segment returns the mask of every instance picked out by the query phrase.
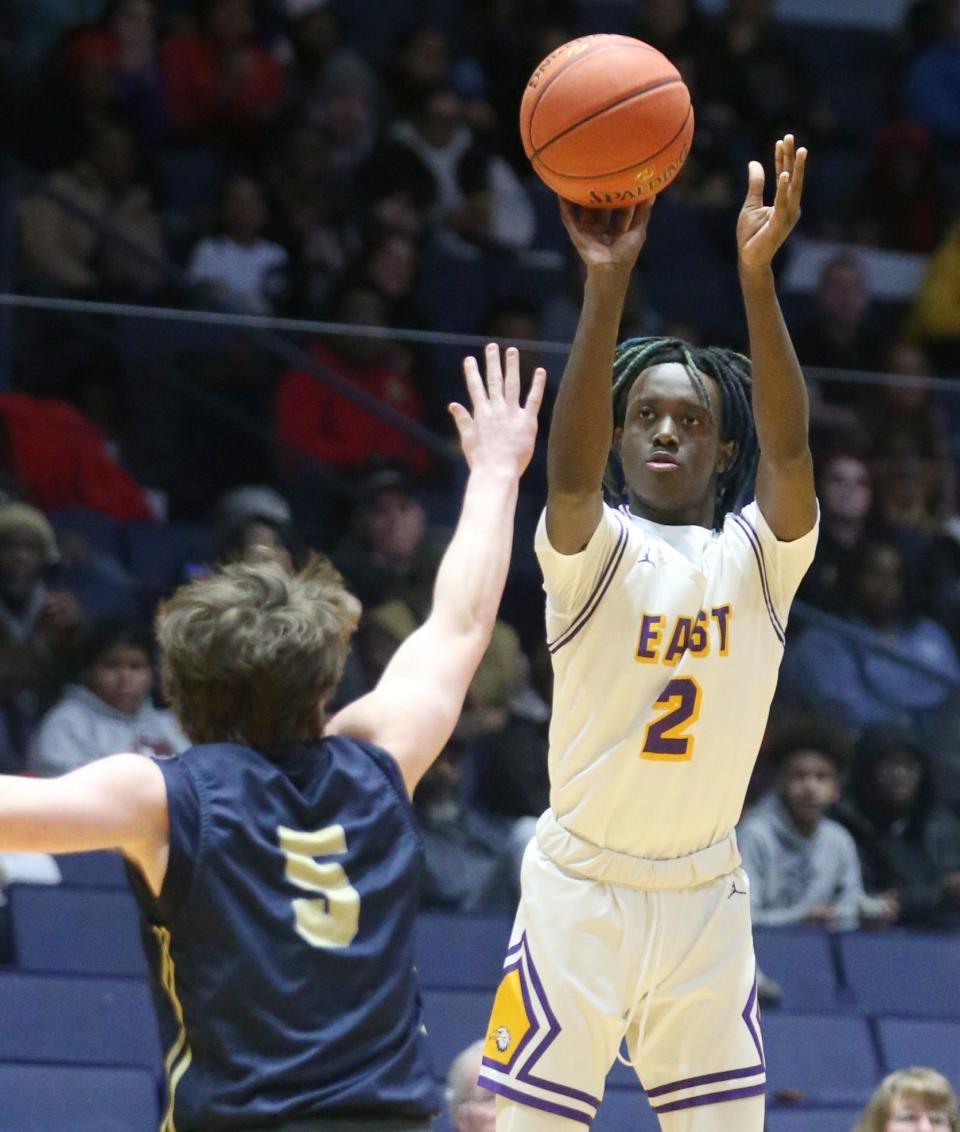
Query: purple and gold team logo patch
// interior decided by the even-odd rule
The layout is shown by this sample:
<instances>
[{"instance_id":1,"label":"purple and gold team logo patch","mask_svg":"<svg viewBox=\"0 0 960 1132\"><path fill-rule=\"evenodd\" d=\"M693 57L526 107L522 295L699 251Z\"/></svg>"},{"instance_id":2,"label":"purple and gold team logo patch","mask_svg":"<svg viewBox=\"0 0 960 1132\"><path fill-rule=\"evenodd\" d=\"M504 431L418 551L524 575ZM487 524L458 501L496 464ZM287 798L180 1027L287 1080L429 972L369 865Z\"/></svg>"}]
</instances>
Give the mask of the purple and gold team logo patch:
<instances>
[{"instance_id":1,"label":"purple and gold team logo patch","mask_svg":"<svg viewBox=\"0 0 960 1132\"><path fill-rule=\"evenodd\" d=\"M526 1006L520 966L516 966L505 972L498 988L492 1010L483 1052L484 1058L504 1067L508 1066L519 1049L537 1026L536 1018L532 1017Z\"/></svg>"}]
</instances>

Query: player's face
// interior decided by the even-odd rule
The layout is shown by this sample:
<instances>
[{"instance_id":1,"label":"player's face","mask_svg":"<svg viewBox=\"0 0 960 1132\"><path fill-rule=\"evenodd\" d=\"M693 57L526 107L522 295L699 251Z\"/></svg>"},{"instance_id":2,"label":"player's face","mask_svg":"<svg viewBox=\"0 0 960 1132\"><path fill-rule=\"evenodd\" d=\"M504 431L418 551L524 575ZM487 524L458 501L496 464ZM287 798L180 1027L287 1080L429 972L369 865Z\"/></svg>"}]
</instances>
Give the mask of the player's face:
<instances>
[{"instance_id":1,"label":"player's face","mask_svg":"<svg viewBox=\"0 0 960 1132\"><path fill-rule=\"evenodd\" d=\"M89 669L86 676L86 684L99 698L117 710L131 715L137 712L149 694L153 681L153 674L149 659L139 647L121 644L107 651Z\"/></svg>"},{"instance_id":2,"label":"player's face","mask_svg":"<svg viewBox=\"0 0 960 1132\"><path fill-rule=\"evenodd\" d=\"M675 524L690 523L712 524L717 474L729 465L733 445L720 443L722 406L719 389L713 379L703 377L711 408L705 407L682 364L672 362L655 365L641 372L628 395L623 425L616 435L632 511L656 521Z\"/></svg>"},{"instance_id":3,"label":"player's face","mask_svg":"<svg viewBox=\"0 0 960 1132\"><path fill-rule=\"evenodd\" d=\"M838 776L833 762L816 750L800 750L790 756L782 769L780 779L780 795L789 813L801 828L813 828L829 808L836 800L839 792Z\"/></svg>"}]
</instances>

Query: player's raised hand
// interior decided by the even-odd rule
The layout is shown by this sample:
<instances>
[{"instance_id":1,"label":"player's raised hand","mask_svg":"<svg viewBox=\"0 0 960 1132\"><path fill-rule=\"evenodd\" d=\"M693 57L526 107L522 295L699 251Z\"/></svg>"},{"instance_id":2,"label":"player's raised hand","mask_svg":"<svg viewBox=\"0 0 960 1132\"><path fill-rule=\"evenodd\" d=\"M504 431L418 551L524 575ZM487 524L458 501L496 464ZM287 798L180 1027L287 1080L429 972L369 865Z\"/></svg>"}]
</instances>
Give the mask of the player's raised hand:
<instances>
[{"instance_id":1,"label":"player's raised hand","mask_svg":"<svg viewBox=\"0 0 960 1132\"><path fill-rule=\"evenodd\" d=\"M630 208L618 209L596 209L579 206L558 197L563 223L578 253L588 268L610 266L631 270L645 241L649 219L655 198L650 198Z\"/></svg>"},{"instance_id":2,"label":"player's raised hand","mask_svg":"<svg viewBox=\"0 0 960 1132\"><path fill-rule=\"evenodd\" d=\"M448 407L458 429L462 450L470 468L489 467L507 471L519 477L527 466L533 453L537 430L537 415L542 402L546 376L545 369L539 368L535 371L525 404L520 401L519 351L514 347L507 348L505 374L502 369L500 347L491 342L485 349L486 383L482 380L476 358L465 357L463 366L472 412L459 403L453 403Z\"/></svg>"},{"instance_id":3,"label":"player's raised hand","mask_svg":"<svg viewBox=\"0 0 960 1132\"><path fill-rule=\"evenodd\" d=\"M793 134L788 134L781 140L777 141L775 149L776 190L773 205L764 205L763 195L765 178L763 167L758 161L750 161L749 166L747 195L737 223L737 237L739 261L742 268L752 269L767 267L799 219L807 150L803 147L797 148Z\"/></svg>"}]
</instances>

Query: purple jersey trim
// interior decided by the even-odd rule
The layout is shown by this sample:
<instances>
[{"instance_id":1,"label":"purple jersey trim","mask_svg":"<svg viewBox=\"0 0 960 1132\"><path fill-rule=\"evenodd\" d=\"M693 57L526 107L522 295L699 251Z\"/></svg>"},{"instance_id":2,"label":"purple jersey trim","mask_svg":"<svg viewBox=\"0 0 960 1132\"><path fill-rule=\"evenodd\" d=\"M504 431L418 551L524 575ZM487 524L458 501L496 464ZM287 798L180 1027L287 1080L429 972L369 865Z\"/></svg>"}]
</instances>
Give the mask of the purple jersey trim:
<instances>
[{"instance_id":1,"label":"purple jersey trim","mask_svg":"<svg viewBox=\"0 0 960 1132\"><path fill-rule=\"evenodd\" d=\"M766 1069L762 1063L754 1066L742 1069L719 1072L683 1079L646 1090L647 1098L654 1098L669 1093L696 1086L719 1083L726 1081L731 1081L764 1073Z\"/></svg>"},{"instance_id":2,"label":"purple jersey trim","mask_svg":"<svg viewBox=\"0 0 960 1132\"><path fill-rule=\"evenodd\" d=\"M774 608L768 586L764 560L761 546L755 532L748 522L737 515L731 515L732 520L743 534L754 553L758 566L764 599L773 628L781 645L785 645L785 636Z\"/></svg>"},{"instance_id":3,"label":"purple jersey trim","mask_svg":"<svg viewBox=\"0 0 960 1132\"><path fill-rule=\"evenodd\" d=\"M725 1102L765 1094L766 1087L763 1082L752 1086L706 1094L661 1105L654 1105L654 1110L658 1114L707 1105Z\"/></svg>"},{"instance_id":4,"label":"purple jersey trim","mask_svg":"<svg viewBox=\"0 0 960 1132\"><path fill-rule=\"evenodd\" d=\"M507 1099L562 1117L584 1123L589 1127L592 1123L594 1116L589 1116L577 1110L538 1098L505 1085L481 1072L478 1078L478 1083L493 1092Z\"/></svg>"},{"instance_id":5,"label":"purple jersey trim","mask_svg":"<svg viewBox=\"0 0 960 1132\"><path fill-rule=\"evenodd\" d=\"M548 650L551 654L557 651L575 637L585 626L601 601L613 578L623 557L628 539L627 530L621 518L617 515L617 521L620 527L616 542L605 563L594 588L579 612L565 631L552 642L548 642Z\"/></svg>"}]
</instances>

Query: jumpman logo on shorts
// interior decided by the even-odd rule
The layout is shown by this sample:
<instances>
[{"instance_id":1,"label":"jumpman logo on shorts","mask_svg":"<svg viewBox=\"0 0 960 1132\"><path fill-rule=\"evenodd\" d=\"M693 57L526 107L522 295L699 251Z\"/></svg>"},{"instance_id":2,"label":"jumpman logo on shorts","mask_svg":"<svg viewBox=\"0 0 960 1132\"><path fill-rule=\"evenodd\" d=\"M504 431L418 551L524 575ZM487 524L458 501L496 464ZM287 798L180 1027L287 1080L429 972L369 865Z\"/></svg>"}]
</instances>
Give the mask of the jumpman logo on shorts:
<instances>
[{"instance_id":1,"label":"jumpman logo on shorts","mask_svg":"<svg viewBox=\"0 0 960 1132\"><path fill-rule=\"evenodd\" d=\"M728 895L728 899L735 895L747 895L746 890L739 890L736 885L735 881L733 880L730 893Z\"/></svg>"},{"instance_id":2,"label":"jumpman logo on shorts","mask_svg":"<svg viewBox=\"0 0 960 1132\"><path fill-rule=\"evenodd\" d=\"M653 565L655 564L653 560L650 555L649 548L644 553L643 557L637 560L637 564L648 564Z\"/></svg>"}]
</instances>

